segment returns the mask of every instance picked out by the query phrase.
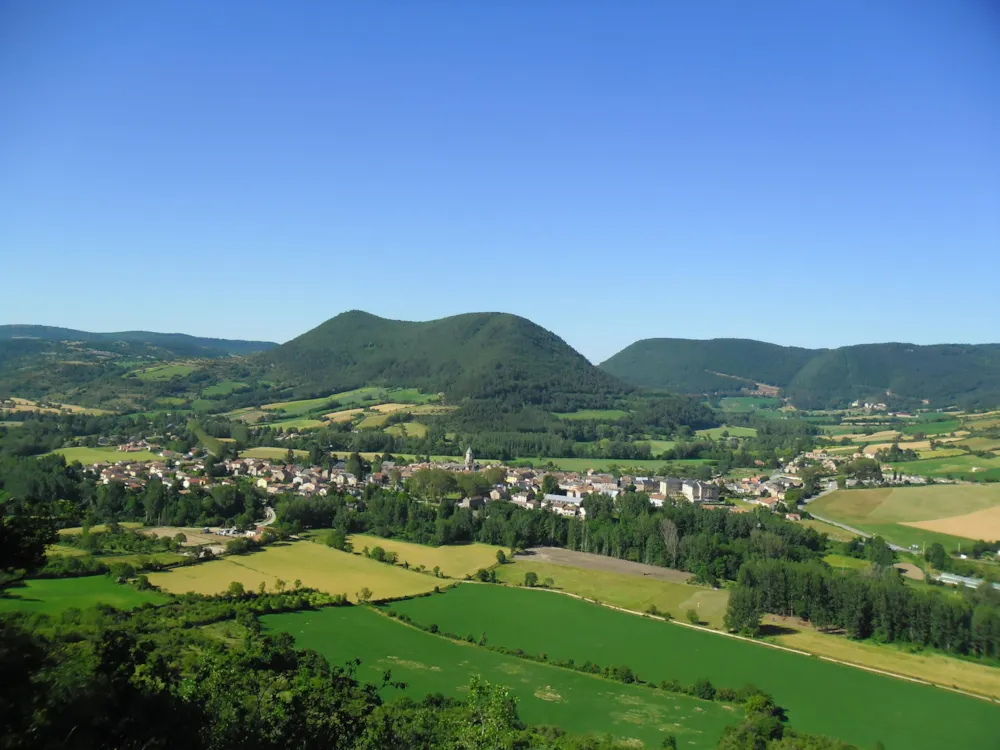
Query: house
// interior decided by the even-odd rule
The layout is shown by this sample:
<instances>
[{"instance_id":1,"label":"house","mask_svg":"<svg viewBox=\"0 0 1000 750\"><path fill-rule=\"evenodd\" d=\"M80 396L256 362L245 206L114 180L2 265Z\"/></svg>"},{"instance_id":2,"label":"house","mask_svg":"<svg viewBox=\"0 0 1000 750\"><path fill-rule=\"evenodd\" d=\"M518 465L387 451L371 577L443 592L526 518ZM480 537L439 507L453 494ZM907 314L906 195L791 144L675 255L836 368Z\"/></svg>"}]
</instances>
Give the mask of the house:
<instances>
[{"instance_id":1,"label":"house","mask_svg":"<svg viewBox=\"0 0 1000 750\"><path fill-rule=\"evenodd\" d=\"M678 495L682 493L682 480L674 477L667 477L659 482L659 493L666 496Z\"/></svg>"},{"instance_id":2,"label":"house","mask_svg":"<svg viewBox=\"0 0 1000 750\"><path fill-rule=\"evenodd\" d=\"M479 510L485 506L485 501L483 497L479 496L463 498L458 504L460 508L467 508L473 510Z\"/></svg>"},{"instance_id":3,"label":"house","mask_svg":"<svg viewBox=\"0 0 1000 750\"><path fill-rule=\"evenodd\" d=\"M719 496L718 486L712 483L695 480L685 480L682 485L681 491L685 498L691 502L704 502L717 500Z\"/></svg>"},{"instance_id":4,"label":"house","mask_svg":"<svg viewBox=\"0 0 1000 750\"><path fill-rule=\"evenodd\" d=\"M649 500L652 505L656 507L662 507L667 500L667 498L665 495L658 493L654 493L649 495Z\"/></svg>"}]
</instances>

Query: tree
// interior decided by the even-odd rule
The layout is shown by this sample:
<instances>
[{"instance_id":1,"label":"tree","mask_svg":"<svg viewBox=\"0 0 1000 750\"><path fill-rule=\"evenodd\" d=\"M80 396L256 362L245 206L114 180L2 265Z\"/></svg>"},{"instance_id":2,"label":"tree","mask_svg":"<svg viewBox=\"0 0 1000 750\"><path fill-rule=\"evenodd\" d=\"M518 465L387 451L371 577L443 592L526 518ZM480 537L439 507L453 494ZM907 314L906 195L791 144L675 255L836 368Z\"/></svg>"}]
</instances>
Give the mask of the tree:
<instances>
[{"instance_id":1,"label":"tree","mask_svg":"<svg viewBox=\"0 0 1000 750\"><path fill-rule=\"evenodd\" d=\"M739 585L731 591L724 622L726 629L748 636L754 636L759 633L761 622L761 613L756 593L751 589Z\"/></svg>"},{"instance_id":2,"label":"tree","mask_svg":"<svg viewBox=\"0 0 1000 750\"><path fill-rule=\"evenodd\" d=\"M57 518L51 503L10 498L0 501L0 590L19 579L28 571L44 564L47 546L59 540L56 531Z\"/></svg>"},{"instance_id":3,"label":"tree","mask_svg":"<svg viewBox=\"0 0 1000 750\"><path fill-rule=\"evenodd\" d=\"M541 487L543 494L561 494L558 480L553 474L546 474L543 478Z\"/></svg>"},{"instance_id":4,"label":"tree","mask_svg":"<svg viewBox=\"0 0 1000 750\"><path fill-rule=\"evenodd\" d=\"M678 747L677 742L675 735L669 734L664 737L662 741L661 746L662 750L677 750Z\"/></svg>"},{"instance_id":5,"label":"tree","mask_svg":"<svg viewBox=\"0 0 1000 750\"><path fill-rule=\"evenodd\" d=\"M522 728L517 713L517 701L506 686L493 685L475 675L469 682L468 719L460 729L457 745L464 750L505 750L513 747L517 729Z\"/></svg>"},{"instance_id":6,"label":"tree","mask_svg":"<svg viewBox=\"0 0 1000 750\"><path fill-rule=\"evenodd\" d=\"M506 564L507 560L505 553L502 549L497 549L496 557L498 564L502 565Z\"/></svg>"},{"instance_id":7,"label":"tree","mask_svg":"<svg viewBox=\"0 0 1000 750\"><path fill-rule=\"evenodd\" d=\"M227 590L228 597L239 598L245 595L245 587L240 581L232 581Z\"/></svg>"},{"instance_id":8,"label":"tree","mask_svg":"<svg viewBox=\"0 0 1000 750\"><path fill-rule=\"evenodd\" d=\"M688 609L686 613L686 618L688 622L694 625L698 625L701 621L698 612L694 609Z\"/></svg>"},{"instance_id":9,"label":"tree","mask_svg":"<svg viewBox=\"0 0 1000 750\"><path fill-rule=\"evenodd\" d=\"M948 556L942 544L938 542L934 542L925 552L925 559L935 568L939 570L947 570Z\"/></svg>"},{"instance_id":10,"label":"tree","mask_svg":"<svg viewBox=\"0 0 1000 750\"><path fill-rule=\"evenodd\" d=\"M364 463L359 453L352 452L346 462L346 469L348 473L352 474L360 480L364 479L365 473Z\"/></svg>"},{"instance_id":11,"label":"tree","mask_svg":"<svg viewBox=\"0 0 1000 750\"><path fill-rule=\"evenodd\" d=\"M676 524L668 518L663 518L660 525L661 533L667 552L670 556L670 563L671 567L676 567L679 544L679 539L678 530Z\"/></svg>"},{"instance_id":12,"label":"tree","mask_svg":"<svg viewBox=\"0 0 1000 750\"><path fill-rule=\"evenodd\" d=\"M295 453L291 447L287 449L285 457L285 463L290 465L295 463Z\"/></svg>"},{"instance_id":13,"label":"tree","mask_svg":"<svg viewBox=\"0 0 1000 750\"><path fill-rule=\"evenodd\" d=\"M538 582L538 577L536 573L530 571L525 573L524 580L524 585L527 587L535 587Z\"/></svg>"},{"instance_id":14,"label":"tree","mask_svg":"<svg viewBox=\"0 0 1000 750\"><path fill-rule=\"evenodd\" d=\"M359 591L357 593L357 598L360 603L367 603L372 599L373 593L369 588L364 587Z\"/></svg>"}]
</instances>

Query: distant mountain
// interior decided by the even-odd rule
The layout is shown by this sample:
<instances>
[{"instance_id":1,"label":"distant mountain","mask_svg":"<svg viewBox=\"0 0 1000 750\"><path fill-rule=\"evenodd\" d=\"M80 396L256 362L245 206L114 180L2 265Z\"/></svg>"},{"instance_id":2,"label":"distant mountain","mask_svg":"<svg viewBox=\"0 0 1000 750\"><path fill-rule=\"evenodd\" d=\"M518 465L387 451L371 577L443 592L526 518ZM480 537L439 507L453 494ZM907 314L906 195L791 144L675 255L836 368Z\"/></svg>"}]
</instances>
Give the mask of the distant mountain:
<instances>
[{"instance_id":1,"label":"distant mountain","mask_svg":"<svg viewBox=\"0 0 1000 750\"><path fill-rule=\"evenodd\" d=\"M444 392L451 400L488 398L558 407L600 402L629 389L618 379L598 369L556 335L524 318L504 313L471 313L425 322L391 321L358 310L340 314L301 336L254 358L278 377L267 377L294 384L299 392L331 392L367 385L418 387L427 392Z\"/></svg>"},{"instance_id":2,"label":"distant mountain","mask_svg":"<svg viewBox=\"0 0 1000 750\"><path fill-rule=\"evenodd\" d=\"M904 402L929 401L932 406L995 406L1000 404L1000 344L923 346L901 343L869 344L817 350L781 346L745 339L688 340L684 339L646 339L633 344L599 365L603 370L635 386L666 389L689 394L733 393L762 384L778 387L781 395L803 409L841 406L856 399Z\"/></svg>"},{"instance_id":3,"label":"distant mountain","mask_svg":"<svg viewBox=\"0 0 1000 750\"><path fill-rule=\"evenodd\" d=\"M152 347L183 357L219 357L231 355L249 355L271 349L279 345L272 342L233 340L197 337L178 333L161 333L142 331L133 331L106 333L97 333L57 327L34 325L0 325L0 351L17 349L30 350L41 348L30 344L15 345L7 342L84 342L89 344L102 343L112 344L119 343Z\"/></svg>"}]
</instances>

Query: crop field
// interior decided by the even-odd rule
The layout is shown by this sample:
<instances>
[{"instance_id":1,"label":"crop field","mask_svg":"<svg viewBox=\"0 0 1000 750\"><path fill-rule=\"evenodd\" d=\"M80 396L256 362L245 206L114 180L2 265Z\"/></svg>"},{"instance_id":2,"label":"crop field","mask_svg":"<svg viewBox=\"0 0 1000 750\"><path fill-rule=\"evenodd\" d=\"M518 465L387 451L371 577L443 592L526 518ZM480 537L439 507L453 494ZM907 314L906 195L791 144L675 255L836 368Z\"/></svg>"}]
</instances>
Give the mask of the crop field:
<instances>
[{"instance_id":1,"label":"crop field","mask_svg":"<svg viewBox=\"0 0 1000 750\"><path fill-rule=\"evenodd\" d=\"M871 567L871 563L867 560L836 554L828 554L822 559L833 568L860 570L866 570Z\"/></svg>"},{"instance_id":2,"label":"crop field","mask_svg":"<svg viewBox=\"0 0 1000 750\"><path fill-rule=\"evenodd\" d=\"M205 388L202 392L202 396L206 398L223 397L230 395L235 392L243 390L250 386L246 383L235 381L225 381Z\"/></svg>"},{"instance_id":3,"label":"crop field","mask_svg":"<svg viewBox=\"0 0 1000 750\"><path fill-rule=\"evenodd\" d=\"M372 591L374 599L401 597L430 591L441 581L430 575L420 574L306 541L270 546L257 553L241 556L228 556L222 559L149 575L150 582L172 593L194 592L204 594L220 594L235 580L254 590L263 582L268 590L276 590L278 580L283 580L289 589L297 579L304 585L333 594L345 594L353 601L357 601L357 592L366 587Z\"/></svg>"},{"instance_id":4,"label":"crop field","mask_svg":"<svg viewBox=\"0 0 1000 750\"><path fill-rule=\"evenodd\" d=\"M176 377L181 378L188 376L196 369L196 366L188 364L166 364L142 369L134 372L137 377L142 380L153 381L163 381L170 380Z\"/></svg>"},{"instance_id":5,"label":"crop field","mask_svg":"<svg viewBox=\"0 0 1000 750\"><path fill-rule=\"evenodd\" d=\"M267 426L274 428L280 427L286 431L291 430L304 430L315 429L323 426L327 423L321 420L304 417L294 417L291 418L267 423Z\"/></svg>"},{"instance_id":6,"label":"crop field","mask_svg":"<svg viewBox=\"0 0 1000 750\"><path fill-rule=\"evenodd\" d=\"M649 440L638 440L637 443L648 443L653 454L660 454L672 448L676 445L676 441L651 439Z\"/></svg>"},{"instance_id":7,"label":"crop field","mask_svg":"<svg viewBox=\"0 0 1000 750\"><path fill-rule=\"evenodd\" d=\"M478 638L484 631L489 642L534 654L547 653L550 659L590 660L602 665L629 665L645 680L677 679L684 685L706 677L716 686L736 688L750 682L771 693L779 705L787 709L791 725L801 731L831 736L868 748L880 740L889 747L930 750L946 747L993 748L1000 723L1000 706L966 696L790 652L696 628L630 615L550 592L484 585L464 584L444 594L394 603L391 607L424 625L437 624L441 630L462 635L472 632Z\"/></svg>"},{"instance_id":8,"label":"crop field","mask_svg":"<svg viewBox=\"0 0 1000 750\"><path fill-rule=\"evenodd\" d=\"M961 422L957 419L950 420L918 422L904 426L902 432L912 435L919 433L926 435L938 435L950 433L961 429Z\"/></svg>"},{"instance_id":9,"label":"crop field","mask_svg":"<svg viewBox=\"0 0 1000 750\"><path fill-rule=\"evenodd\" d=\"M955 444L960 447L965 447L971 450L978 451L993 451L1000 450L1000 439L984 437L970 437Z\"/></svg>"},{"instance_id":10,"label":"crop field","mask_svg":"<svg viewBox=\"0 0 1000 750\"><path fill-rule=\"evenodd\" d=\"M82 527L69 527L58 530L59 535L67 535L80 534L84 531ZM122 522L118 525L124 528L135 529L139 529L142 525L137 522ZM90 527L90 532L102 532L107 531L107 525L103 524L97 524Z\"/></svg>"},{"instance_id":11,"label":"crop field","mask_svg":"<svg viewBox=\"0 0 1000 750\"><path fill-rule=\"evenodd\" d=\"M453 545L438 547L434 547L398 540L360 534L349 537L355 552L360 553L364 547L380 546L387 551L395 551L399 557L399 565L406 561L413 567L423 566L428 570L439 567L443 575L454 578L464 578L466 574L472 574L481 568L487 568L497 563L497 551L502 548L484 544Z\"/></svg>"},{"instance_id":12,"label":"crop field","mask_svg":"<svg viewBox=\"0 0 1000 750\"><path fill-rule=\"evenodd\" d=\"M757 437L757 430L754 428L739 426L722 426L719 427L701 430L697 430L697 435L717 440L726 436L731 437Z\"/></svg>"},{"instance_id":13,"label":"crop field","mask_svg":"<svg viewBox=\"0 0 1000 750\"><path fill-rule=\"evenodd\" d=\"M428 429L425 424L418 422L406 422L397 424L391 425L385 429L386 432L395 436L409 436L421 438L427 435Z\"/></svg>"},{"instance_id":14,"label":"crop field","mask_svg":"<svg viewBox=\"0 0 1000 750\"><path fill-rule=\"evenodd\" d=\"M266 411L280 411L290 416L300 416L314 410L321 409L337 398L334 395L320 398L281 402L272 403L263 405L260 408Z\"/></svg>"},{"instance_id":15,"label":"crop field","mask_svg":"<svg viewBox=\"0 0 1000 750\"><path fill-rule=\"evenodd\" d=\"M104 555L97 555L96 558L103 563L110 565L117 563L125 563L136 566L141 558L153 561L162 566L172 566L188 559L185 555L173 552L157 552L146 554Z\"/></svg>"},{"instance_id":16,"label":"crop field","mask_svg":"<svg viewBox=\"0 0 1000 750\"><path fill-rule=\"evenodd\" d=\"M1000 539L1000 505L966 514L942 519L912 522L907 525L918 529L966 538L991 540Z\"/></svg>"},{"instance_id":17,"label":"crop field","mask_svg":"<svg viewBox=\"0 0 1000 750\"><path fill-rule=\"evenodd\" d=\"M821 533L826 533L831 539L839 541L849 541L856 536L850 532L837 526L813 519L797 522L802 525L812 528Z\"/></svg>"},{"instance_id":18,"label":"crop field","mask_svg":"<svg viewBox=\"0 0 1000 750\"><path fill-rule=\"evenodd\" d=\"M357 424L358 429L374 429L384 427L388 422L389 416L386 414L373 414L366 417Z\"/></svg>"},{"instance_id":19,"label":"crop field","mask_svg":"<svg viewBox=\"0 0 1000 750\"><path fill-rule=\"evenodd\" d=\"M684 618L687 611L694 608L702 621L715 628L721 628L729 596L728 591L660 580L640 575L631 575L601 570L586 569L529 560L518 557L515 562L497 568L498 579L506 583L517 585L523 584L525 572L535 572L540 582L552 579L552 588L634 611L645 612L654 604L661 613L668 613L679 619Z\"/></svg>"},{"instance_id":20,"label":"crop field","mask_svg":"<svg viewBox=\"0 0 1000 750\"><path fill-rule=\"evenodd\" d=\"M38 402L13 396L10 400L14 402L14 407L5 407L4 411L23 412L29 412L58 413L62 411L66 411L79 414L100 415L104 415L114 413L110 411L102 409L85 407L76 405L63 403L53 403L45 400L46 406L40 406Z\"/></svg>"},{"instance_id":21,"label":"crop field","mask_svg":"<svg viewBox=\"0 0 1000 750\"><path fill-rule=\"evenodd\" d=\"M0 597L0 613L20 610L56 614L71 608L87 608L99 603L114 606L121 609L131 609L148 602L158 604L166 601L167 597L157 592L140 591L130 586L115 583L104 575L77 578L27 580L25 586L8 590L7 596Z\"/></svg>"},{"instance_id":22,"label":"crop field","mask_svg":"<svg viewBox=\"0 0 1000 750\"><path fill-rule=\"evenodd\" d=\"M68 464L78 460L81 464L88 465L98 463L135 462L144 462L160 460L159 456L147 450L128 452L119 451L114 447L74 447L58 449L52 452L64 456Z\"/></svg>"},{"instance_id":23,"label":"crop field","mask_svg":"<svg viewBox=\"0 0 1000 750\"><path fill-rule=\"evenodd\" d=\"M477 674L490 682L507 685L518 699L519 716L525 723L551 725L582 733L611 734L628 743L626 747L658 748L665 733L675 734L681 747L697 750L712 750L717 744L725 726L737 723L740 714L723 705L633 685L628 685L455 642L396 622L365 607L326 608L318 611L264 616L261 620L266 630L288 632L296 638L296 647L317 650L333 664L342 664L356 657L362 662L357 675L361 681L380 682L385 670L408 685L407 691L385 690L381 694L388 699L404 694L418 701L431 692L462 698L469 680ZM475 629L477 640L482 626Z\"/></svg>"},{"instance_id":24,"label":"crop field","mask_svg":"<svg viewBox=\"0 0 1000 750\"><path fill-rule=\"evenodd\" d=\"M920 487L905 487L838 491L810 503L810 511L820 515L884 537L889 540L905 546L940 541L950 550L960 539L929 527L921 522L941 523L941 519L953 519L1000 506L1000 485L931 485ZM983 538L978 535L969 538Z\"/></svg>"},{"instance_id":25,"label":"crop field","mask_svg":"<svg viewBox=\"0 0 1000 750\"><path fill-rule=\"evenodd\" d=\"M46 551L48 555L59 555L67 557L74 557L85 556L89 553L85 550L70 546L56 543L58 544L49 545Z\"/></svg>"},{"instance_id":26,"label":"crop field","mask_svg":"<svg viewBox=\"0 0 1000 750\"><path fill-rule=\"evenodd\" d=\"M324 419L335 423L352 421L354 417L364 412L363 408L358 407L358 408L347 409L328 413L324 415Z\"/></svg>"},{"instance_id":27,"label":"crop field","mask_svg":"<svg viewBox=\"0 0 1000 750\"><path fill-rule=\"evenodd\" d=\"M745 412L769 410L776 410L781 407L783 403L780 398L764 397L728 397L721 399L720 405L723 411L736 412Z\"/></svg>"},{"instance_id":28,"label":"crop field","mask_svg":"<svg viewBox=\"0 0 1000 750\"><path fill-rule=\"evenodd\" d=\"M952 686L982 695L1000 698L1000 668L955 658L933 652L910 653L891 644L879 644L851 640L843 636L819 632L807 624L789 618L768 616L766 622L779 625L782 633L768 640L781 645L810 652L817 655L905 675L945 686Z\"/></svg>"},{"instance_id":29,"label":"crop field","mask_svg":"<svg viewBox=\"0 0 1000 750\"><path fill-rule=\"evenodd\" d=\"M240 458L252 458L274 460L283 460L287 454L287 449L272 447L254 447L241 452ZM308 457L308 451L302 450L293 450L293 454L299 459Z\"/></svg>"},{"instance_id":30,"label":"crop field","mask_svg":"<svg viewBox=\"0 0 1000 750\"><path fill-rule=\"evenodd\" d=\"M988 479L1000 480L1000 457L988 458L966 455L925 459L914 461L901 462L893 465L899 470L917 475L941 478L949 478L984 481Z\"/></svg>"},{"instance_id":31,"label":"crop field","mask_svg":"<svg viewBox=\"0 0 1000 750\"><path fill-rule=\"evenodd\" d=\"M628 412L616 409L592 409L566 413L553 413L557 418L567 420L585 420L608 421L617 421L627 416Z\"/></svg>"}]
</instances>

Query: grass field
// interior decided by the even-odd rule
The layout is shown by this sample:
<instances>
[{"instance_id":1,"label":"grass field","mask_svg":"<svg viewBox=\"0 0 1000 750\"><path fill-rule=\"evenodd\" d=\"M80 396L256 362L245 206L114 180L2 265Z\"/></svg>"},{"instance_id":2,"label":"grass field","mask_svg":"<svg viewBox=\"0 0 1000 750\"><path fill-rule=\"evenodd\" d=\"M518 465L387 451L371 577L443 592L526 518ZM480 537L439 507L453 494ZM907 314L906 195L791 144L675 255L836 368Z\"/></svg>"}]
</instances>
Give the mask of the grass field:
<instances>
[{"instance_id":1,"label":"grass field","mask_svg":"<svg viewBox=\"0 0 1000 750\"><path fill-rule=\"evenodd\" d=\"M317 419L313 419L306 417L292 417L294 418L265 423L272 428L281 428L286 431L291 430L304 430L315 429L323 426L327 423Z\"/></svg>"},{"instance_id":2,"label":"grass field","mask_svg":"<svg viewBox=\"0 0 1000 750\"><path fill-rule=\"evenodd\" d=\"M68 464L78 460L82 464L88 465L96 463L114 463L119 461L134 462L143 462L160 460L159 456L147 450L132 452L123 452L114 447L74 447L70 448L56 449L53 453L63 455Z\"/></svg>"},{"instance_id":3,"label":"grass field","mask_svg":"<svg viewBox=\"0 0 1000 750\"><path fill-rule=\"evenodd\" d=\"M931 485L919 487L904 487L838 491L817 500L809 505L810 511L874 534L880 534L888 540L904 546L927 544L939 541L951 550L961 540L957 537L907 525L913 522L929 521L960 516L1000 506L1000 485ZM976 528L968 528L969 533L977 533ZM982 538L978 535L967 538Z\"/></svg>"},{"instance_id":4,"label":"grass field","mask_svg":"<svg viewBox=\"0 0 1000 750\"><path fill-rule=\"evenodd\" d=\"M367 416L358 423L358 429L374 429L384 427L388 422L389 416L386 414L373 414L368 416Z\"/></svg>"},{"instance_id":5,"label":"grass field","mask_svg":"<svg viewBox=\"0 0 1000 750\"><path fill-rule=\"evenodd\" d=\"M82 527L69 527L58 530L59 535L81 534L83 530ZM137 522L122 522L118 525L124 528L137 529L141 527L141 524ZM107 525L103 524L97 524L90 527L90 532L103 532L107 530Z\"/></svg>"},{"instance_id":6,"label":"grass field","mask_svg":"<svg viewBox=\"0 0 1000 750\"><path fill-rule=\"evenodd\" d=\"M27 399L13 397L9 400L14 401L15 407L5 407L4 411L23 412L32 412L36 411L46 413L58 413L63 411L67 411L72 413L94 415L104 415L114 413L107 410L80 406L71 404L61 403L54 403L47 401L43 401L51 406L41 407L38 402Z\"/></svg>"},{"instance_id":7,"label":"grass field","mask_svg":"<svg viewBox=\"0 0 1000 750\"><path fill-rule=\"evenodd\" d=\"M932 477L961 479L982 481L987 479L1000 480L1000 457L990 458L983 458L966 454L957 456L949 456L896 463L892 465L898 470L906 473Z\"/></svg>"},{"instance_id":8,"label":"grass field","mask_svg":"<svg viewBox=\"0 0 1000 750\"><path fill-rule=\"evenodd\" d=\"M769 617L766 622L778 622L783 634L769 639L773 642L819 655L877 669L881 669L988 696L1000 698L1000 669L931 652L911 653L889 644L853 641L843 636L821 633L806 625L783 618Z\"/></svg>"},{"instance_id":9,"label":"grass field","mask_svg":"<svg viewBox=\"0 0 1000 750\"><path fill-rule=\"evenodd\" d=\"M26 586L8 590L9 596L0 597L0 612L20 610L55 614L71 608L87 608L99 603L115 606L120 609L131 609L148 602L158 604L166 601L168 597L156 592L142 592L130 586L117 584L104 575L77 578L27 580Z\"/></svg>"},{"instance_id":10,"label":"grass field","mask_svg":"<svg viewBox=\"0 0 1000 750\"><path fill-rule=\"evenodd\" d=\"M287 454L287 449L272 447L254 447L241 452L240 458L252 458L274 460L283 460ZM307 458L309 454L306 450L293 450L293 453L297 459Z\"/></svg>"},{"instance_id":11,"label":"grass field","mask_svg":"<svg viewBox=\"0 0 1000 750\"><path fill-rule=\"evenodd\" d=\"M394 603L393 608L422 624L437 624L443 631L479 636L484 630L489 642L535 654L546 652L551 659L591 660L599 664L629 665L645 680L677 679L685 685L707 676L715 685L736 688L750 681L772 694L779 705L787 709L791 725L801 731L827 735L868 748L880 741L892 748L937 750L941 747L993 748L1000 723L1000 706L925 685L921 685L806 656L773 649L708 631L626 614L550 592L470 584L464 584L442 595Z\"/></svg>"},{"instance_id":12,"label":"grass field","mask_svg":"<svg viewBox=\"0 0 1000 750\"><path fill-rule=\"evenodd\" d=\"M640 443L646 443L650 445L650 448L653 454L660 454L672 448L676 445L676 441L651 439L649 440L640 440L635 442Z\"/></svg>"},{"instance_id":13,"label":"grass field","mask_svg":"<svg viewBox=\"0 0 1000 750\"><path fill-rule=\"evenodd\" d=\"M836 554L828 554L822 559L832 567L842 569L867 570L871 567L871 563L867 560Z\"/></svg>"},{"instance_id":14,"label":"grass field","mask_svg":"<svg viewBox=\"0 0 1000 750\"><path fill-rule=\"evenodd\" d=\"M684 618L689 609L696 610L702 620L712 627L721 628L729 596L728 591L669 582L641 576L589 569L576 568L548 563L519 559L513 563L497 567L497 576L501 581L511 584L523 584L525 572L536 572L540 582L551 577L553 588L627 609L644 612L652 605L678 619Z\"/></svg>"},{"instance_id":15,"label":"grass field","mask_svg":"<svg viewBox=\"0 0 1000 750\"><path fill-rule=\"evenodd\" d=\"M477 675L492 682L509 686L518 701L519 716L525 723L552 725L580 733L611 734L630 743L622 747L658 748L665 733L675 734L682 748L709 750L715 748L725 726L738 722L738 713L718 704L617 682L504 655L423 632L390 619L362 606L268 616L261 618L266 629L292 633L298 647L317 650L334 664L342 664L353 658L361 658L358 679L379 683L385 670L409 685L404 694L418 701L431 692L462 698L470 678ZM402 693L388 689L381 694L390 700ZM477 639L483 628L475 629Z\"/></svg>"},{"instance_id":16,"label":"grass field","mask_svg":"<svg viewBox=\"0 0 1000 750\"><path fill-rule=\"evenodd\" d=\"M246 383L235 381L225 381L205 388L202 392L203 398L223 397L228 396L235 392L243 390L250 386Z\"/></svg>"},{"instance_id":17,"label":"grass field","mask_svg":"<svg viewBox=\"0 0 1000 750\"><path fill-rule=\"evenodd\" d=\"M155 381L164 381L169 380L175 377L183 378L191 374L197 367L189 364L167 364L134 371L134 373L140 380Z\"/></svg>"},{"instance_id":18,"label":"grass field","mask_svg":"<svg viewBox=\"0 0 1000 750\"><path fill-rule=\"evenodd\" d=\"M219 455L222 450L223 445L221 441L217 438L208 434L197 420L189 420L188 425L188 429L196 436L203 447L208 451L214 455Z\"/></svg>"},{"instance_id":19,"label":"grass field","mask_svg":"<svg viewBox=\"0 0 1000 750\"><path fill-rule=\"evenodd\" d=\"M729 437L757 437L757 430L754 428L738 426L723 426L709 429L698 430L696 434L703 437L707 437L714 440L717 440L724 437L723 433L727 433Z\"/></svg>"},{"instance_id":20,"label":"grass field","mask_svg":"<svg viewBox=\"0 0 1000 750\"><path fill-rule=\"evenodd\" d=\"M315 588L332 594L345 594L352 600L357 601L357 592L366 587L372 591L375 599L399 597L430 591L442 581L433 577L335 550L323 545L303 541L287 544L270 546L259 552L244 556L229 556L219 560L149 575L151 582L172 593L194 592L204 594L215 594L224 591L232 581L239 581L249 589L256 589L262 581L269 590L274 590L278 579L283 580L290 589L295 580L301 580L304 586Z\"/></svg>"},{"instance_id":21,"label":"grass field","mask_svg":"<svg viewBox=\"0 0 1000 750\"><path fill-rule=\"evenodd\" d=\"M961 422L955 418L950 420L918 422L913 424L909 424L902 428L903 433L911 435L921 433L925 435L938 435L945 434L959 430L961 427Z\"/></svg>"},{"instance_id":22,"label":"grass field","mask_svg":"<svg viewBox=\"0 0 1000 750\"><path fill-rule=\"evenodd\" d=\"M841 528L815 519L799 521L801 525L812 528L821 533L826 533L831 539L839 541L851 541L856 535Z\"/></svg>"},{"instance_id":23,"label":"grass field","mask_svg":"<svg viewBox=\"0 0 1000 750\"><path fill-rule=\"evenodd\" d=\"M263 405L260 408L266 411L280 411L290 416L300 416L314 410L318 410L326 406L336 399L335 395L326 397L274 403Z\"/></svg>"},{"instance_id":24,"label":"grass field","mask_svg":"<svg viewBox=\"0 0 1000 750\"><path fill-rule=\"evenodd\" d=\"M541 457L524 459L530 462L537 468L551 462L558 470L581 472L592 468L596 470L609 470L613 465L623 470L634 469L641 471L657 470L667 462L657 459L617 459ZM668 463L678 465L699 466L707 461L701 459L673 461Z\"/></svg>"},{"instance_id":25,"label":"grass field","mask_svg":"<svg viewBox=\"0 0 1000 750\"><path fill-rule=\"evenodd\" d=\"M428 571L438 566L443 574L453 578L464 578L466 574L472 574L481 568L487 568L497 563L496 553L499 547L483 544L455 545L434 547L374 536L358 534L350 536L355 552L361 552L365 546L370 548L380 546L387 551L395 551L399 557L399 563L408 562L411 567L424 566Z\"/></svg>"},{"instance_id":26,"label":"grass field","mask_svg":"<svg viewBox=\"0 0 1000 750\"><path fill-rule=\"evenodd\" d=\"M565 413L553 413L557 418L567 420L585 420L608 421L617 421L627 416L628 412L622 410L612 409L606 409L602 410L594 409Z\"/></svg>"},{"instance_id":27,"label":"grass field","mask_svg":"<svg viewBox=\"0 0 1000 750\"><path fill-rule=\"evenodd\" d=\"M425 424L418 422L406 422L397 424L391 425L384 430L388 433L397 436L409 436L421 438L427 435L428 429Z\"/></svg>"},{"instance_id":28,"label":"grass field","mask_svg":"<svg viewBox=\"0 0 1000 750\"><path fill-rule=\"evenodd\" d=\"M763 397L728 397L721 399L720 405L723 411L736 412L744 412L770 410L776 410L782 406L783 402L779 398Z\"/></svg>"},{"instance_id":29,"label":"grass field","mask_svg":"<svg viewBox=\"0 0 1000 750\"><path fill-rule=\"evenodd\" d=\"M143 554L109 555L97 555L97 559L106 564L110 565L116 563L125 563L136 566L141 557L152 561L156 561L160 566L171 566L189 559L184 555L172 552L155 552L157 553Z\"/></svg>"}]
</instances>

